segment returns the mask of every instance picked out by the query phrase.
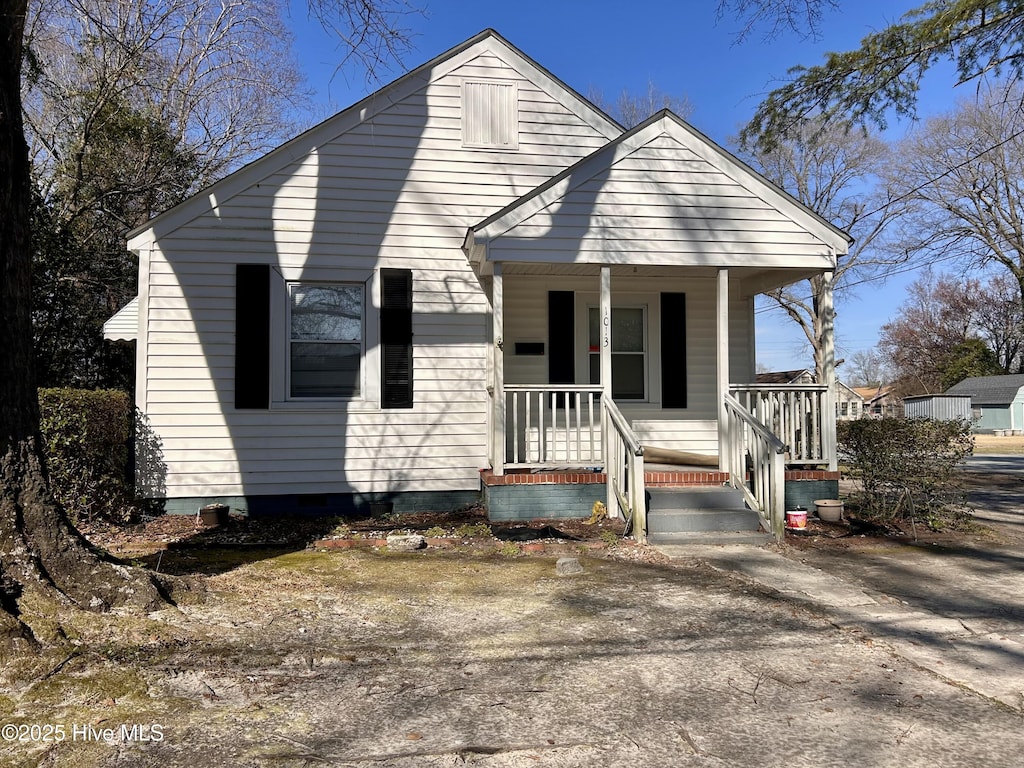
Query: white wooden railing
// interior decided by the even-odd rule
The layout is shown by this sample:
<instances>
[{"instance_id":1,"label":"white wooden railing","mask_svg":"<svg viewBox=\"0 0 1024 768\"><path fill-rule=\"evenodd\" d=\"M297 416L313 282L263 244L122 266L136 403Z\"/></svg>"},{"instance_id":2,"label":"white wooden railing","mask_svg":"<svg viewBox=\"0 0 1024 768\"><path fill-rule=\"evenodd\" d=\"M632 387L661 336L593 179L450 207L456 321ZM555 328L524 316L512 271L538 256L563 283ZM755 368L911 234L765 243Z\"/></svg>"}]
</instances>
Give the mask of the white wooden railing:
<instances>
[{"instance_id":1,"label":"white wooden railing","mask_svg":"<svg viewBox=\"0 0 1024 768\"><path fill-rule=\"evenodd\" d=\"M602 466L603 452L601 424L600 386L564 385L506 385L504 389L505 399L505 468L534 468L568 466Z\"/></svg>"},{"instance_id":2,"label":"white wooden railing","mask_svg":"<svg viewBox=\"0 0 1024 768\"><path fill-rule=\"evenodd\" d=\"M622 516L631 527L634 536L640 541L646 541L646 504L643 468L643 449L636 435L614 402L603 400L601 386L563 385L508 385L504 388L505 402L505 421L504 428L505 456L504 469L527 468L586 467L603 468L606 474L608 514L613 517Z\"/></svg>"},{"instance_id":3,"label":"white wooden railing","mask_svg":"<svg viewBox=\"0 0 1024 768\"><path fill-rule=\"evenodd\" d=\"M829 403L828 389L826 385L787 385L731 384L730 393L751 416L781 440L787 447L785 462L790 465L815 465L828 464L830 469L835 469L836 453L835 420L834 406Z\"/></svg>"},{"instance_id":4,"label":"white wooden railing","mask_svg":"<svg viewBox=\"0 0 1024 768\"><path fill-rule=\"evenodd\" d=\"M609 400L604 408L605 436L605 471L607 475L609 515L614 517L621 515L625 520L635 539L641 543L646 543L646 494L645 490L643 448L634 432L614 402Z\"/></svg>"},{"instance_id":5,"label":"white wooden railing","mask_svg":"<svg viewBox=\"0 0 1024 768\"><path fill-rule=\"evenodd\" d=\"M785 490L785 453L788 447L762 423L752 415L745 405L733 395L727 394L725 398L725 421L720 448L720 469L728 473L730 485L742 491L749 505L758 512L763 527L780 542L784 536Z\"/></svg>"}]
</instances>

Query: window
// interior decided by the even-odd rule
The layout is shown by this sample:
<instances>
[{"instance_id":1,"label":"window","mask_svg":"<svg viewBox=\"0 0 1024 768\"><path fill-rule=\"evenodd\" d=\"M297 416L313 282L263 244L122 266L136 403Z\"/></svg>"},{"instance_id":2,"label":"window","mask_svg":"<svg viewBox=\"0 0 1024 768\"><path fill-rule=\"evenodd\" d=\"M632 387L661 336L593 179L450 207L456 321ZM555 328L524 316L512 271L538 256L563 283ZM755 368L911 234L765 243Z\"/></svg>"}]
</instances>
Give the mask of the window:
<instances>
[{"instance_id":1,"label":"window","mask_svg":"<svg viewBox=\"0 0 1024 768\"><path fill-rule=\"evenodd\" d=\"M613 307L611 325L612 398L618 400L644 400L646 396L647 363L646 358L646 311L644 307ZM589 331L588 335L590 378L592 384L600 384L600 313L598 307L590 307L589 312Z\"/></svg>"},{"instance_id":2,"label":"window","mask_svg":"<svg viewBox=\"0 0 1024 768\"><path fill-rule=\"evenodd\" d=\"M849 405L847 401L842 401L839 405L839 413L840 417L847 417L848 413L848 409Z\"/></svg>"},{"instance_id":3,"label":"window","mask_svg":"<svg viewBox=\"0 0 1024 768\"><path fill-rule=\"evenodd\" d=\"M463 147L511 150L518 150L518 101L517 84L513 81L462 81L462 141Z\"/></svg>"},{"instance_id":4,"label":"window","mask_svg":"<svg viewBox=\"0 0 1024 768\"><path fill-rule=\"evenodd\" d=\"M361 395L361 361L364 349L364 286L360 284L298 284L289 285L289 321L288 390L291 398L355 398Z\"/></svg>"}]
</instances>

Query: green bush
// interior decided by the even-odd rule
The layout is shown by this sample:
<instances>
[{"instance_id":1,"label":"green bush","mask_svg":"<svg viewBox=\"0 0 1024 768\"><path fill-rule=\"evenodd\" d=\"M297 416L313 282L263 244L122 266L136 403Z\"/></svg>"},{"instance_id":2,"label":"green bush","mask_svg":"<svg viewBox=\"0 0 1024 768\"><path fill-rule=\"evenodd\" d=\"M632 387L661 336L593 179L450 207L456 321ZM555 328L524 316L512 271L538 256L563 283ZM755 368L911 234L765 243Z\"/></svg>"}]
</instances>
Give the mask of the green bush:
<instances>
[{"instance_id":1,"label":"green bush","mask_svg":"<svg viewBox=\"0 0 1024 768\"><path fill-rule=\"evenodd\" d=\"M99 519L127 522L133 514L132 491L127 476L133 409L130 398L126 393L114 390L42 389L38 392L43 437L52 491L57 501L63 505L75 523Z\"/></svg>"},{"instance_id":2,"label":"green bush","mask_svg":"<svg viewBox=\"0 0 1024 768\"><path fill-rule=\"evenodd\" d=\"M861 502L867 512L885 519L908 518L912 513L915 518L927 521L951 514L963 505L963 493L961 485L963 461L973 451L973 438L969 422L887 418L878 420L864 419L838 423L839 461L849 466L851 476L861 482Z\"/></svg>"}]
</instances>

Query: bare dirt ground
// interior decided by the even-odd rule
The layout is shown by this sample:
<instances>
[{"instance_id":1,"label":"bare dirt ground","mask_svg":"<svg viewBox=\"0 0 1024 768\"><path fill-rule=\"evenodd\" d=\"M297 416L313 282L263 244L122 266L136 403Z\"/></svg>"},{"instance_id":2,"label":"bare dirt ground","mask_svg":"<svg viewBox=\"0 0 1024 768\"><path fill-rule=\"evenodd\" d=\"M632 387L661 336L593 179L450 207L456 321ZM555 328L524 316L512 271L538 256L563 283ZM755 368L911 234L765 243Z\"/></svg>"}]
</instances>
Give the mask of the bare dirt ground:
<instances>
[{"instance_id":1,"label":"bare dirt ground","mask_svg":"<svg viewBox=\"0 0 1024 768\"><path fill-rule=\"evenodd\" d=\"M644 547L615 546L581 558L582 575L557 577L554 556L521 556L514 541L485 536L475 510L460 517L355 521L236 521L215 530L197 530L192 518L160 518L126 532L92 530L94 540L143 566L202 579L206 597L144 617L91 617L42 606L31 621L55 646L40 658L0 659L0 766L196 767L201 766L633 766L1018 766L1024 749L1023 712L970 692L906 661L869 633L835 623L811 606L793 604L770 588L714 570L695 558L671 561ZM985 585L1023 567L1010 540L982 532L916 542L890 532L857 532L841 526L795 538L782 551L844 573L882 594L905 583L900 599L939 609L953 600L991 621L1020 622L1020 599L994 600ZM392 530L437 530L474 542L471 547L400 554L377 549L321 550L309 544L326 536L374 537ZM609 541L608 529L557 523L558 528L582 541ZM948 563L936 579L933 561Z\"/></svg>"},{"instance_id":2,"label":"bare dirt ground","mask_svg":"<svg viewBox=\"0 0 1024 768\"><path fill-rule=\"evenodd\" d=\"M6 765L75 766L451 766L632 766L1015 765L1024 746L1020 714L954 687L896 658L886 648L777 598L772 592L713 571L696 561L657 565L605 559L583 559L583 575L557 578L553 559L461 554L297 551L239 563L209 577L206 601L115 624L78 625L70 655L59 654L39 673L5 685L0 703L7 725L63 725L64 740L0 744Z\"/></svg>"}]
</instances>

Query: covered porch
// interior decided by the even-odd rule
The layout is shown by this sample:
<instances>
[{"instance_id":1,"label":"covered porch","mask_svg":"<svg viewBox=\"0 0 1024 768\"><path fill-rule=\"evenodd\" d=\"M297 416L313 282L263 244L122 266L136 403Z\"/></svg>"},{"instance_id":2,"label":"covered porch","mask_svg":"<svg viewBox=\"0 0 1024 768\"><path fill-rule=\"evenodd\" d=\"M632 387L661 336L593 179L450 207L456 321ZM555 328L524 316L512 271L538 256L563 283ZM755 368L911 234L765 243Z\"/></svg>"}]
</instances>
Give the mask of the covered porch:
<instances>
[{"instance_id":1,"label":"covered porch","mask_svg":"<svg viewBox=\"0 0 1024 768\"><path fill-rule=\"evenodd\" d=\"M647 268L576 265L567 276L561 268L495 264L489 280L492 314L490 469L487 482L503 486L544 483L602 483L609 515L626 517L638 538L645 538L651 487L730 486L742 494L747 506L757 512L764 530L780 538L783 530L786 479L799 471L836 469L834 355L827 349L827 382L814 385L755 385L753 298L767 275L742 268ZM830 302L831 280L826 280L825 305ZM619 306L629 310L616 318Z\"/></svg>"},{"instance_id":2,"label":"covered porch","mask_svg":"<svg viewBox=\"0 0 1024 768\"><path fill-rule=\"evenodd\" d=\"M640 539L646 537L650 474L644 474L644 459L671 452L713 482L729 484L758 515L764 530L782 536L786 467L835 469L835 377L832 344L832 278L837 258L847 247L849 238L670 113L662 112L467 231L463 250L490 298L490 477L498 478L555 469L603 477L608 514L625 516ZM823 274L824 289L818 299L825 315L825 377L813 386L756 386L755 377L754 297L759 293Z\"/></svg>"}]
</instances>

